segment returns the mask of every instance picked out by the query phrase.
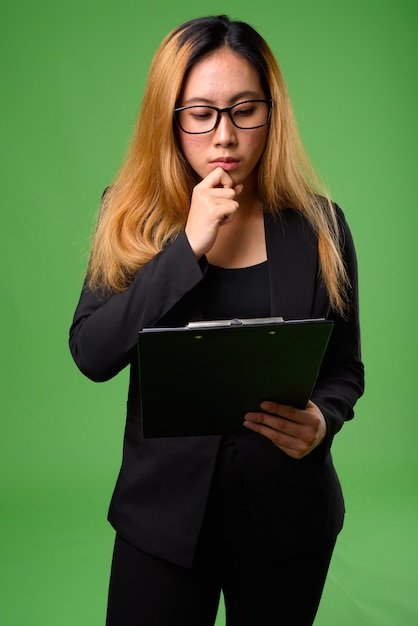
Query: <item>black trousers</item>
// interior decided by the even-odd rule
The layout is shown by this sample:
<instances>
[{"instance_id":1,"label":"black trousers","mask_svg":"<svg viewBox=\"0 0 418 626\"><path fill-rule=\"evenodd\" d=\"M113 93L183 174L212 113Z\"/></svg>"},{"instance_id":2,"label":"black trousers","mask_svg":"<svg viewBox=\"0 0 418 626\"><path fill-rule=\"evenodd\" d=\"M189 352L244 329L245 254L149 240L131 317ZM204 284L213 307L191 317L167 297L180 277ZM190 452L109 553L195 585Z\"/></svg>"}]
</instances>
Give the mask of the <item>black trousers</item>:
<instances>
[{"instance_id":1,"label":"black trousers","mask_svg":"<svg viewBox=\"0 0 418 626\"><path fill-rule=\"evenodd\" d=\"M262 528L256 527L252 519L239 463L238 452L232 440L225 440L225 445L221 448L193 567L189 569L152 557L124 541L120 536L116 537L110 581L107 619L106 626L214 626L221 590L224 594L227 626L308 626L312 624L317 610L336 538L330 539L327 545L313 546L309 553L279 549L285 537L266 536Z\"/></svg>"}]
</instances>

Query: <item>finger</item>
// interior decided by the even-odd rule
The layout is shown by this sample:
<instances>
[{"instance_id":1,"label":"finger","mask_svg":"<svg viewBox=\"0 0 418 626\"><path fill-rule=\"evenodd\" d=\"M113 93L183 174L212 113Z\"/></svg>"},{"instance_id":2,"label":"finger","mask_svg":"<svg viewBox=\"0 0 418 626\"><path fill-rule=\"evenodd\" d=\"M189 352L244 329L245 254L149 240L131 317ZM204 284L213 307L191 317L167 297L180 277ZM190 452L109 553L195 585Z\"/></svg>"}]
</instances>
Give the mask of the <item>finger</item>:
<instances>
[{"instance_id":1,"label":"finger","mask_svg":"<svg viewBox=\"0 0 418 626\"><path fill-rule=\"evenodd\" d=\"M300 410L292 406L286 405L281 404L269 401L264 401L260 406L262 410L267 412L284 418L291 421L299 423L304 421Z\"/></svg>"},{"instance_id":2,"label":"finger","mask_svg":"<svg viewBox=\"0 0 418 626\"><path fill-rule=\"evenodd\" d=\"M243 184L239 184L234 187L234 188L236 195L236 196L240 195L243 189L244 185Z\"/></svg>"},{"instance_id":3,"label":"finger","mask_svg":"<svg viewBox=\"0 0 418 626\"><path fill-rule=\"evenodd\" d=\"M233 188L234 186L233 180L229 174L224 170L220 167L217 167L205 178L198 184L202 188L213 188L218 187L229 188Z\"/></svg>"},{"instance_id":4,"label":"finger","mask_svg":"<svg viewBox=\"0 0 418 626\"><path fill-rule=\"evenodd\" d=\"M279 405L275 403L267 402L261 403L264 410L269 409L268 413L255 412L246 414L244 420L244 426L266 437L288 454L291 449L295 451L298 458L308 453L324 440L327 430L325 419L321 411L313 402L309 401L306 410L302 411L286 405ZM286 417L277 415L278 409L282 414L287 413Z\"/></svg>"},{"instance_id":5,"label":"finger","mask_svg":"<svg viewBox=\"0 0 418 626\"><path fill-rule=\"evenodd\" d=\"M292 435L276 429L269 426L264 423L259 423L251 421L244 421L244 426L248 429L265 437L271 441L276 446L281 449L287 454L295 458L299 458L306 454L311 445L299 438Z\"/></svg>"},{"instance_id":6,"label":"finger","mask_svg":"<svg viewBox=\"0 0 418 626\"><path fill-rule=\"evenodd\" d=\"M303 437L304 427L299 423L280 416L265 413L247 413L244 419L247 424L257 425L259 427L266 427L276 432L279 432L285 434L290 437L295 438Z\"/></svg>"}]
</instances>

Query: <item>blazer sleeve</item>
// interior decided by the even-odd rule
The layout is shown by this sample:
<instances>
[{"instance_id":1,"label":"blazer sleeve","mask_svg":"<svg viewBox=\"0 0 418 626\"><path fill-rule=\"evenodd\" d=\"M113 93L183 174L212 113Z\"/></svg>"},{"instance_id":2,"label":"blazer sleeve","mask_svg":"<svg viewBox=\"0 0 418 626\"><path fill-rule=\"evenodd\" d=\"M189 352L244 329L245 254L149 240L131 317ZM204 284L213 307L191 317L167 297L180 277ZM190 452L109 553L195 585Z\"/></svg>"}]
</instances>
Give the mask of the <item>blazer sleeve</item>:
<instances>
[{"instance_id":1,"label":"blazer sleeve","mask_svg":"<svg viewBox=\"0 0 418 626\"><path fill-rule=\"evenodd\" d=\"M351 233L341 210L337 206L337 212L341 227L341 232L343 239L343 255L350 281L348 310L346 318L331 313L329 318L334 320L334 327L330 340L312 397L312 401L316 403L321 410L327 423L327 439L326 444L330 447L334 436L341 428L345 421L353 418L354 414L353 408L357 400L364 393L364 367L361 356L357 259Z\"/></svg>"},{"instance_id":2,"label":"blazer sleeve","mask_svg":"<svg viewBox=\"0 0 418 626\"><path fill-rule=\"evenodd\" d=\"M175 240L146 264L139 272L131 285L126 291L104 298L84 285L71 327L69 343L72 355L79 369L89 378L98 382L107 380L114 376L130 362L132 350L136 348L137 334L142 328L154 326L189 292L201 281L203 275L202 262L197 261L185 234L181 233Z\"/></svg>"}]
</instances>

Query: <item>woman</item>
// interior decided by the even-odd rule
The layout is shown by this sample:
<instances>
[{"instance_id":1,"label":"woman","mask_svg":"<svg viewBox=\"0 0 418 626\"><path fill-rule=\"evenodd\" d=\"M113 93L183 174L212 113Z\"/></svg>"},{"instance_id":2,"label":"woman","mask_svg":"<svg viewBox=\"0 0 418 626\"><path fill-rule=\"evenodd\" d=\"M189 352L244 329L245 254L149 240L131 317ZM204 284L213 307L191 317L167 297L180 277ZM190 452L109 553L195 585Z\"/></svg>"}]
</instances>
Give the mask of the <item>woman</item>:
<instances>
[{"instance_id":1,"label":"woman","mask_svg":"<svg viewBox=\"0 0 418 626\"><path fill-rule=\"evenodd\" d=\"M313 623L334 545L343 521L344 503L329 451L334 435L353 414L353 406L363 391L363 367L360 355L356 258L350 233L341 210L318 192L319 186L300 144L286 88L276 62L266 43L249 25L220 16L193 20L178 27L162 42L153 60L131 148L113 184L105 194L92 247L87 276L70 333L70 349L80 370L94 381L108 380L129 364L131 371L122 466L108 516L117 533L112 566L107 625L204 626L214 623L221 589L225 598L228 625ZM138 330L152 326L181 326L192 320L271 316L289 318L328 317L334 321L334 330L314 392L305 410L273 403L266 398L259 411L243 416L244 428L234 436L189 437L142 439L136 346Z\"/></svg>"}]
</instances>

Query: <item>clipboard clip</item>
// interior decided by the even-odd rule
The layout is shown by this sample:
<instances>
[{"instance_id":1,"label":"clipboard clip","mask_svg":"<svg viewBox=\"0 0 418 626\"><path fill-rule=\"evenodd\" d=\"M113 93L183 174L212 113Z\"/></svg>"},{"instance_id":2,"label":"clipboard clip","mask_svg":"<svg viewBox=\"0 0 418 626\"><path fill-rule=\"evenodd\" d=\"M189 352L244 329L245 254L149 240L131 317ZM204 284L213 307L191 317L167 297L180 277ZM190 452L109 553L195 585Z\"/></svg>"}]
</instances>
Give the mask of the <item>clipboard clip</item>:
<instances>
[{"instance_id":1,"label":"clipboard clip","mask_svg":"<svg viewBox=\"0 0 418 626\"><path fill-rule=\"evenodd\" d=\"M219 320L197 321L189 322L185 328L196 330L200 329L245 326L253 326L285 323L283 317L267 317L265 318L245 318L243 319L235 318L227 320Z\"/></svg>"}]
</instances>

